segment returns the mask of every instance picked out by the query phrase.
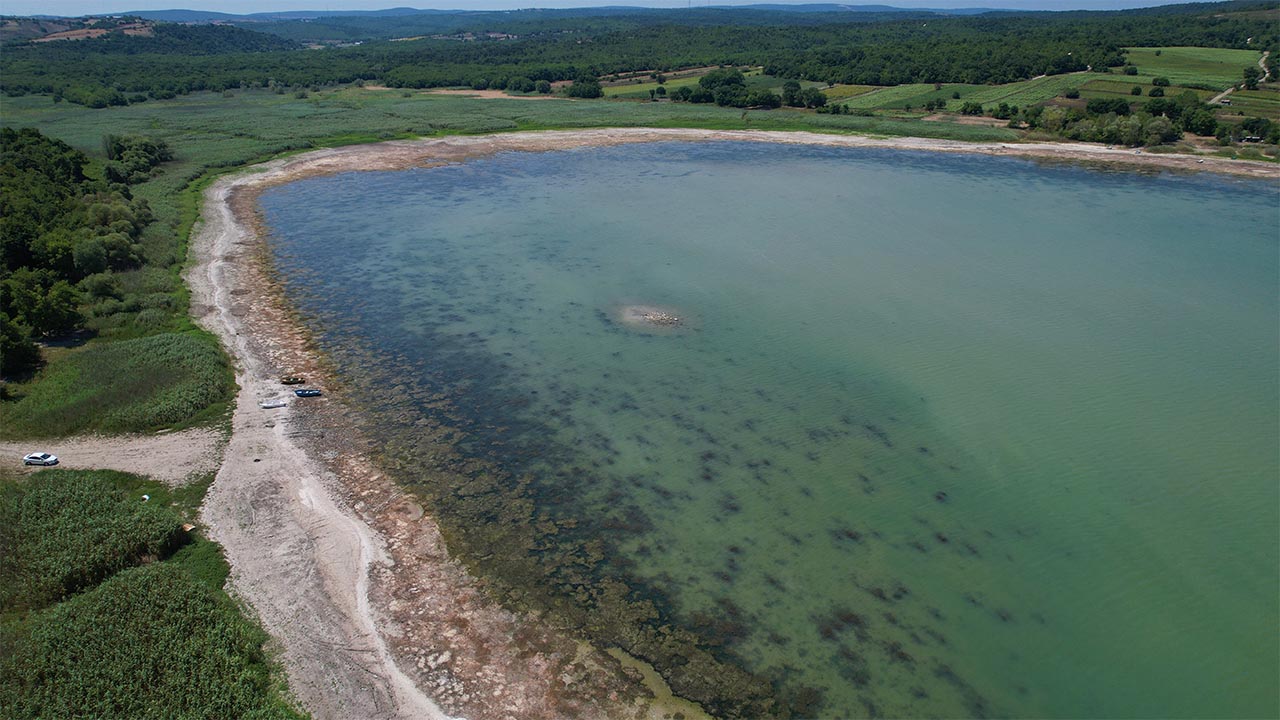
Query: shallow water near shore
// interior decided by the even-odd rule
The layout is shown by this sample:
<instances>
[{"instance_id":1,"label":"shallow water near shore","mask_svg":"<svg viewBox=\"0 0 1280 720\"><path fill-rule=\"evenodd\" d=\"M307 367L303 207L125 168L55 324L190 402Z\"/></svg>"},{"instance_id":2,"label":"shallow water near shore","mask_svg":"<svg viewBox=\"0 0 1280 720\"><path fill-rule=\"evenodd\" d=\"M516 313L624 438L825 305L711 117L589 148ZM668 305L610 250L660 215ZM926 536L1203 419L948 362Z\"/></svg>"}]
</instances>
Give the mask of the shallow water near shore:
<instances>
[{"instance_id":1,"label":"shallow water near shore","mask_svg":"<svg viewBox=\"0 0 1280 720\"><path fill-rule=\"evenodd\" d=\"M401 438L428 424L465 455L532 479L532 498L549 517L577 517L607 542L601 572L622 575L676 621L721 644L718 653L784 687L811 687L823 696L822 715L1247 717L1276 715L1280 602L1280 416L1276 188L1267 182L1099 171L1013 159L742 143L660 143L546 153L510 153L443 168L337 175L272 188L260 198L287 291L343 377L375 409L382 399L413 401L384 432ZM657 333L619 321L619 309L659 307L683 324Z\"/></svg>"}]
</instances>

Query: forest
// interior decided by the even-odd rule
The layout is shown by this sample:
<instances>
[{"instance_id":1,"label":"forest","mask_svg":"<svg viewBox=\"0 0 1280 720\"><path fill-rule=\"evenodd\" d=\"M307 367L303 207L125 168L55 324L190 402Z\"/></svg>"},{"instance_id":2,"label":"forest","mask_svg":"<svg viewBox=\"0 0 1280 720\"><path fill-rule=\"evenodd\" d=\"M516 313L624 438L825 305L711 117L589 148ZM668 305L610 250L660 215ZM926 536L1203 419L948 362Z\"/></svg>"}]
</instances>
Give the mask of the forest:
<instances>
[{"instance_id":1,"label":"forest","mask_svg":"<svg viewBox=\"0 0 1280 720\"><path fill-rule=\"evenodd\" d=\"M767 73L789 79L888 86L909 83L1007 83L1032 77L1123 66L1125 46L1166 45L1270 49L1280 44L1280 33L1268 14L1255 12L1275 4L1239 2L1123 12L1024 13L922 18L918 15L747 11L656 11L592 16L526 13L437 14L388 18L327 18L317 34L315 22L260 23L249 26L157 24L150 38L115 33L75 42L9 43L0 59L0 91L11 96L39 93L94 107L136 103L199 91L257 87L314 87L360 81L409 88L459 86L504 88L511 77L556 82L623 73L721 65L763 66ZM354 46L296 50L306 34L339 35L333 28L347 28ZM393 27L404 33L439 31L399 42L384 40Z\"/></svg>"},{"instance_id":2,"label":"forest","mask_svg":"<svg viewBox=\"0 0 1280 720\"><path fill-rule=\"evenodd\" d=\"M144 258L140 235L152 218L147 202L132 197L129 186L147 179L155 166L171 157L166 145L149 139L108 136L103 141L107 161L101 169L102 179L93 179L86 175L87 156L60 141L44 136L34 129L13 130L7 127L0 131L0 287L0 370L7 374L22 371L34 364L38 356L32 339L66 334L83 326L87 317L80 307L91 304L90 312L104 313L119 302L120 290L113 272L138 267Z\"/></svg>"}]
</instances>

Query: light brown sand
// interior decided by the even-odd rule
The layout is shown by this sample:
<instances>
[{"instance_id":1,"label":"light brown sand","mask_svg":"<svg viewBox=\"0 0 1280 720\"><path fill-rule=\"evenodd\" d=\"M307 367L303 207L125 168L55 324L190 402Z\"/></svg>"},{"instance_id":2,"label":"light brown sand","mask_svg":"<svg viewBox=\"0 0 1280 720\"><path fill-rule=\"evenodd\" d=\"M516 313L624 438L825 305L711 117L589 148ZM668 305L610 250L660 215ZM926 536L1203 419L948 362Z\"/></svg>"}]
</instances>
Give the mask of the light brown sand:
<instances>
[{"instance_id":1,"label":"light brown sand","mask_svg":"<svg viewBox=\"0 0 1280 720\"><path fill-rule=\"evenodd\" d=\"M109 469L147 475L171 485L179 485L197 476L216 470L220 464L224 440L218 431L205 429L195 429L180 432L130 436L84 436L48 441L0 441L0 457L21 468L21 457L31 452L49 452L59 457L59 468L78 469ZM38 467L23 467L27 471L42 469Z\"/></svg>"}]
</instances>

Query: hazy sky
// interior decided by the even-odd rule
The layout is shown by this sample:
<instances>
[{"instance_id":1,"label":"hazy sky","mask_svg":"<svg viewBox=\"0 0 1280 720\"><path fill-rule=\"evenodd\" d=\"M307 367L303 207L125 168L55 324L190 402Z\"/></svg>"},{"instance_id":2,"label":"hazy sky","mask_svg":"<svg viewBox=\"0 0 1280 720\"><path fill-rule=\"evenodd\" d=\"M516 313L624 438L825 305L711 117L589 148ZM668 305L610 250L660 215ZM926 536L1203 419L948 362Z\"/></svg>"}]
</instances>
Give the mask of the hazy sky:
<instances>
[{"instance_id":1,"label":"hazy sky","mask_svg":"<svg viewBox=\"0 0 1280 720\"><path fill-rule=\"evenodd\" d=\"M686 7L690 0L545 0L541 2L526 0L438 0L423 2L405 2L401 0L0 0L0 14L13 15L47 14L70 16L117 13L132 10L150 10L179 8L241 13L295 10L337 10L378 9L401 6L420 8L487 10L538 7L587 7L613 5L656 7ZM1061 10L1080 9L1109 10L1172 4L1177 0L855 0L847 4L880 4L906 8L915 7L944 8L973 7L1043 10ZM691 0L695 6L785 2L789 0Z\"/></svg>"}]
</instances>

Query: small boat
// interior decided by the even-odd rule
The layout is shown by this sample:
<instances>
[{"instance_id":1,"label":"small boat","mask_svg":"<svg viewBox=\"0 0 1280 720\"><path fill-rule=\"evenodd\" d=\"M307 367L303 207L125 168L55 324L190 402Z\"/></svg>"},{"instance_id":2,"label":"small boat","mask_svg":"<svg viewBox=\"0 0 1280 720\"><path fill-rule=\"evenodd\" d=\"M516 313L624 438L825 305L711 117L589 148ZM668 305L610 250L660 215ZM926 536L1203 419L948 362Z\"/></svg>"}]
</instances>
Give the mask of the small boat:
<instances>
[{"instance_id":1,"label":"small boat","mask_svg":"<svg viewBox=\"0 0 1280 720\"><path fill-rule=\"evenodd\" d=\"M280 383L286 385L297 385L305 383L305 378L300 376L286 376L281 378Z\"/></svg>"},{"instance_id":2,"label":"small boat","mask_svg":"<svg viewBox=\"0 0 1280 720\"><path fill-rule=\"evenodd\" d=\"M297 397L314 397L322 395L322 390L311 388L296 389L294 392Z\"/></svg>"},{"instance_id":3,"label":"small boat","mask_svg":"<svg viewBox=\"0 0 1280 720\"><path fill-rule=\"evenodd\" d=\"M260 402L259 404L262 409L270 409L283 407L287 405L287 401L282 398L272 398Z\"/></svg>"}]
</instances>

